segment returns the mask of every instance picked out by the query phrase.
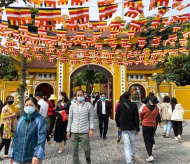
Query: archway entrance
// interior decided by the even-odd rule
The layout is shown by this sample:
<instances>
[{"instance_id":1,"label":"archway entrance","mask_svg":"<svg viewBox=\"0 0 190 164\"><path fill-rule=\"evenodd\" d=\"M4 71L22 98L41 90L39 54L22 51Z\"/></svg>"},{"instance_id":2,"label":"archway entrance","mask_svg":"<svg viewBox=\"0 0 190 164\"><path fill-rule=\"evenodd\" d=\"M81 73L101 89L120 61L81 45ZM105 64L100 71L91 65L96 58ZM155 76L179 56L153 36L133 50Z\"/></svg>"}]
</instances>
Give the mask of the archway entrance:
<instances>
[{"instance_id":1,"label":"archway entrance","mask_svg":"<svg viewBox=\"0 0 190 164\"><path fill-rule=\"evenodd\" d=\"M129 91L130 93L131 91L132 97L132 101L137 102L141 102L142 99L146 97L146 93L145 89L142 85L138 84L134 84L130 86Z\"/></svg>"},{"instance_id":2,"label":"archway entrance","mask_svg":"<svg viewBox=\"0 0 190 164\"><path fill-rule=\"evenodd\" d=\"M51 96L50 95L54 93L54 89L53 88L50 84L46 83L42 83L40 84L36 87L35 92L39 92L38 91L42 92L43 96L44 94L44 99L47 100L49 100L47 99Z\"/></svg>"},{"instance_id":3,"label":"archway entrance","mask_svg":"<svg viewBox=\"0 0 190 164\"><path fill-rule=\"evenodd\" d=\"M107 93L107 97L111 102L113 107L112 108L112 114L111 118L115 117L114 116L114 111L113 106L114 108L113 104L114 106L113 97L113 75L105 68L98 65L93 65L94 64L90 65L85 65L78 68L74 71L72 73L70 76L70 97L72 97L74 93L73 92L73 86L74 88L73 82L76 75L81 72L87 70L95 70L100 72L104 74L108 81L107 86L106 85L107 89L106 95Z\"/></svg>"}]
</instances>

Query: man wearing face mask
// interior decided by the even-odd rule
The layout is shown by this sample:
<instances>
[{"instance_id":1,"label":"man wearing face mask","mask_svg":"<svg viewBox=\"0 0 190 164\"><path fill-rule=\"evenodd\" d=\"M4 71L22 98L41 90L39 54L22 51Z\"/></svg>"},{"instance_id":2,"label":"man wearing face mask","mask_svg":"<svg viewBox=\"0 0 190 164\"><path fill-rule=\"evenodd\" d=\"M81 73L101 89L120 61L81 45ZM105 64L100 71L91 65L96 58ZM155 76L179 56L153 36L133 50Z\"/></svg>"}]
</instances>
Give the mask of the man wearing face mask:
<instances>
[{"instance_id":1,"label":"man wearing face mask","mask_svg":"<svg viewBox=\"0 0 190 164\"><path fill-rule=\"evenodd\" d=\"M38 91L40 92L36 92L35 95L35 96L38 101L39 106L40 104L40 109L39 113L46 118L48 110L48 104L44 101L42 92Z\"/></svg>"},{"instance_id":2,"label":"man wearing face mask","mask_svg":"<svg viewBox=\"0 0 190 164\"><path fill-rule=\"evenodd\" d=\"M100 99L101 100L97 101L97 113L99 121L100 137L101 139L103 134L103 138L106 139L107 132L108 128L109 118L111 114L111 105L110 101L106 100L106 95L107 94L103 93L100 95ZM104 132L103 129L103 124L104 126Z\"/></svg>"},{"instance_id":3,"label":"man wearing face mask","mask_svg":"<svg viewBox=\"0 0 190 164\"><path fill-rule=\"evenodd\" d=\"M67 129L67 138L69 139L71 135L72 154L73 158L73 164L80 164L79 159L79 154L78 156L79 151L78 146L79 146L79 142L81 142L81 147L83 148L85 155L87 164L91 164L90 151L90 144L89 137L92 137L93 135L94 123L94 114L92 105L88 102L85 102L84 93L84 91L80 89L76 91L77 101L77 103L73 103L70 107L69 112L68 124Z\"/></svg>"}]
</instances>

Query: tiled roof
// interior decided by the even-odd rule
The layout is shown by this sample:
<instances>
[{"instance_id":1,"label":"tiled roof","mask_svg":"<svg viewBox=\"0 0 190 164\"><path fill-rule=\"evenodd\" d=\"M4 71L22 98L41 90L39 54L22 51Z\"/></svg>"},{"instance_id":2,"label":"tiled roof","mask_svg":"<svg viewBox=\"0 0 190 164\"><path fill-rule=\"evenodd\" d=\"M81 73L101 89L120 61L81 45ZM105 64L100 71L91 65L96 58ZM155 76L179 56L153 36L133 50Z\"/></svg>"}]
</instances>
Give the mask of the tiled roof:
<instances>
[{"instance_id":1,"label":"tiled roof","mask_svg":"<svg viewBox=\"0 0 190 164\"><path fill-rule=\"evenodd\" d=\"M85 30L84 31L84 37L87 38L93 38L93 31ZM107 31L102 31L102 33L100 37L101 38L109 38L110 36L110 30L105 30ZM76 31L71 31L67 30L66 33L66 37L70 37L75 38L76 36ZM118 33L117 38L128 38L128 35L123 33ZM54 35L55 37L56 33L55 32L49 31L48 30L48 35Z\"/></svg>"},{"instance_id":2,"label":"tiled roof","mask_svg":"<svg viewBox=\"0 0 190 164\"><path fill-rule=\"evenodd\" d=\"M154 70L154 66L153 65L149 65L139 64L138 65L134 64L132 65L127 67L128 70Z\"/></svg>"},{"instance_id":3,"label":"tiled roof","mask_svg":"<svg viewBox=\"0 0 190 164\"><path fill-rule=\"evenodd\" d=\"M56 62L50 62L46 60L40 60L42 61L37 60L33 60L31 63L27 63L27 68L41 68L52 69L56 68ZM16 64L21 65L21 62L12 58L12 61Z\"/></svg>"},{"instance_id":4,"label":"tiled roof","mask_svg":"<svg viewBox=\"0 0 190 164\"><path fill-rule=\"evenodd\" d=\"M93 31L85 30L84 31L84 36L87 38L93 38ZM110 30L105 30L107 31L102 31L102 33L100 37L101 38L109 38L110 36ZM75 39L76 35L76 32L74 31L67 31L66 34L67 37L74 37ZM128 35L120 33L117 35L117 38L127 38L128 36Z\"/></svg>"}]
</instances>

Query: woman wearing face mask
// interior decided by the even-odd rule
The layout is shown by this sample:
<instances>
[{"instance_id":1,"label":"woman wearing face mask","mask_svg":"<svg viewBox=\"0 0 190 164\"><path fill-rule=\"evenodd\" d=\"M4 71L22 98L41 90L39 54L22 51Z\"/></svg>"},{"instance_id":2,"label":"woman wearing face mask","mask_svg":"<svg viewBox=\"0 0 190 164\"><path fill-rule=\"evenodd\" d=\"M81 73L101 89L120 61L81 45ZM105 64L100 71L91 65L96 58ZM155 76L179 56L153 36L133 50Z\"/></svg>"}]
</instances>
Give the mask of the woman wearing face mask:
<instances>
[{"instance_id":1,"label":"woman wearing face mask","mask_svg":"<svg viewBox=\"0 0 190 164\"><path fill-rule=\"evenodd\" d=\"M72 99L71 104L73 104L77 103L77 99L76 94L74 94Z\"/></svg>"},{"instance_id":2,"label":"woman wearing face mask","mask_svg":"<svg viewBox=\"0 0 190 164\"><path fill-rule=\"evenodd\" d=\"M2 135L2 140L0 144L0 152L5 145L4 154L4 158L9 158L8 152L11 140L11 119L18 116L17 114L12 112L11 106L14 102L14 98L11 96L7 96L6 100L6 104L5 105L2 109L1 116L1 124L3 132L1 135ZM0 161L4 159L0 157Z\"/></svg>"},{"instance_id":3,"label":"woman wearing face mask","mask_svg":"<svg viewBox=\"0 0 190 164\"><path fill-rule=\"evenodd\" d=\"M55 114L54 116L55 108L55 100L57 99L53 93L50 97L48 103L47 101L48 105L48 114L47 112L50 122L49 131L49 135L50 133L52 137L54 135L52 133L55 122Z\"/></svg>"},{"instance_id":4,"label":"woman wearing face mask","mask_svg":"<svg viewBox=\"0 0 190 164\"><path fill-rule=\"evenodd\" d=\"M25 103L24 112L23 116L19 118L15 132L15 136L13 142L10 153L11 160L11 164L26 164L24 163L40 164L41 162L44 158L44 150L46 139L47 129L46 120L37 110L38 108L37 99L33 97L29 97L31 98L26 99Z\"/></svg>"},{"instance_id":5,"label":"woman wearing face mask","mask_svg":"<svg viewBox=\"0 0 190 164\"><path fill-rule=\"evenodd\" d=\"M63 120L63 112L67 114L69 113L69 108L71 104L71 103L68 98L65 92L60 92L59 99L59 101L57 105L55 111L56 121L55 130L54 139L58 144L59 142L59 154L62 153L63 149L62 145L62 141L64 141L64 146L66 146L66 139L67 141L66 134L66 130L68 122L68 120Z\"/></svg>"}]
</instances>

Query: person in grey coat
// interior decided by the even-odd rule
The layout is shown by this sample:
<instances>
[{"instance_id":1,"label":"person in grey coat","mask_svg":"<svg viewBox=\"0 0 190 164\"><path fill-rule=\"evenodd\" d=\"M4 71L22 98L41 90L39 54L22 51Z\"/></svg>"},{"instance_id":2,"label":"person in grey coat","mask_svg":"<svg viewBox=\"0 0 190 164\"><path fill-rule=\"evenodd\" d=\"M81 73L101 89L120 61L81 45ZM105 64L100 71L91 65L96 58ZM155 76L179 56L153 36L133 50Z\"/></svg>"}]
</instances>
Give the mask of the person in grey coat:
<instances>
[{"instance_id":1,"label":"person in grey coat","mask_svg":"<svg viewBox=\"0 0 190 164\"><path fill-rule=\"evenodd\" d=\"M94 123L94 111L92 106L89 102L85 102L84 91L80 89L76 91L77 101L77 103L75 103L70 106L69 113L67 131L67 139L70 139L71 136L72 155L73 157L73 164L80 164L79 159L79 154L78 156L79 151L78 146L79 148L79 142L81 142L81 147L83 148L85 155L87 164L91 164L90 151L90 144L89 137L92 137L93 135Z\"/></svg>"}]
</instances>

